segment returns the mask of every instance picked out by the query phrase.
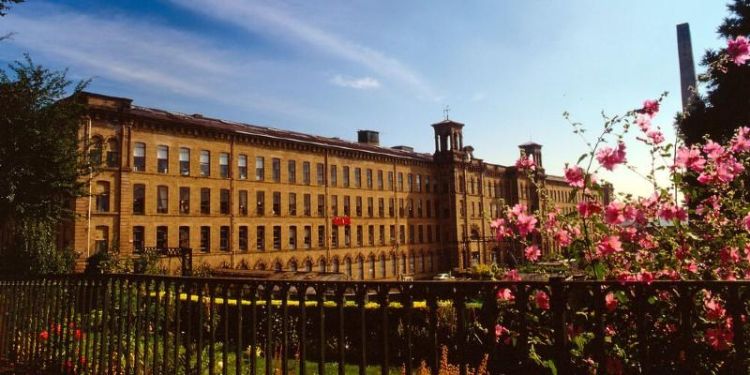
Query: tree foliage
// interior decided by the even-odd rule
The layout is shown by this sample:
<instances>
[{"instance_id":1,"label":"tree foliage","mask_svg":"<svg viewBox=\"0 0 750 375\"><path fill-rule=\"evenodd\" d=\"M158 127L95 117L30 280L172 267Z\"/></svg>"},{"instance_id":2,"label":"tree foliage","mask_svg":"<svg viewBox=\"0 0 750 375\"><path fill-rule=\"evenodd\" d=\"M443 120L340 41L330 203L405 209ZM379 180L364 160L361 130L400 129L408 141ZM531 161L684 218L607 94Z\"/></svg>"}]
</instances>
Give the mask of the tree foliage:
<instances>
[{"instance_id":1,"label":"tree foliage","mask_svg":"<svg viewBox=\"0 0 750 375\"><path fill-rule=\"evenodd\" d=\"M750 66L745 64L739 65L722 63L722 58L726 52L725 48L717 51L707 50L701 62L707 69L706 73L699 77L700 82L706 86L706 93L695 97L684 114L678 116L677 120L680 133L686 144L690 145L702 142L705 135L714 140L723 143L730 139L738 127L750 123ZM750 34L750 0L735 0L727 6L731 14L726 17L718 29L718 33L725 38L733 38L739 36L745 36Z\"/></svg>"},{"instance_id":2,"label":"tree foliage","mask_svg":"<svg viewBox=\"0 0 750 375\"><path fill-rule=\"evenodd\" d=\"M7 10L11 8L11 4L18 4L24 2L24 0L0 0L0 16L4 16L7 14Z\"/></svg>"},{"instance_id":3,"label":"tree foliage","mask_svg":"<svg viewBox=\"0 0 750 375\"><path fill-rule=\"evenodd\" d=\"M88 168L81 154L78 142L78 132L81 119L85 112L85 107L75 99L88 82L83 82L73 85L64 72L51 71L34 63L27 55L24 60L15 62L0 72L0 182L0 269L5 272L20 273L46 273L60 271L60 263L69 265L70 261L58 262L60 254L55 252L55 237L61 220L73 218L73 200L82 194L83 181L79 178L88 172Z\"/></svg>"}]
</instances>

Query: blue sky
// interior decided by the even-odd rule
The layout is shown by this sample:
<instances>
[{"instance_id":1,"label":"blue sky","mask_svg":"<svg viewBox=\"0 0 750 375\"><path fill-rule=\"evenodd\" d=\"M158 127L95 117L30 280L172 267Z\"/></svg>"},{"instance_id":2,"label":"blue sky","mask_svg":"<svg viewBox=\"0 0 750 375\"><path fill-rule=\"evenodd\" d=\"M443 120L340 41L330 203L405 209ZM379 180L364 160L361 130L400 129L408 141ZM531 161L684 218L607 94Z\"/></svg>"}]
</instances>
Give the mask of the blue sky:
<instances>
[{"instance_id":1,"label":"blue sky","mask_svg":"<svg viewBox=\"0 0 750 375\"><path fill-rule=\"evenodd\" d=\"M725 45L714 32L727 12L723 1L687 0L661 1L431 1L427 2L335 0L325 2L224 0L142 0L119 1L73 0L55 2L31 1L17 6L0 21L0 33L15 31L13 39L0 44L0 62L4 65L28 52L36 62L55 69L68 68L71 79L94 78L89 90L133 99L136 104L354 140L356 129L380 130L382 145L410 145L419 151L432 152L434 145L430 124L442 119L444 106L449 105L451 118L465 123L463 143L475 146L475 156L498 164L512 164L518 156L517 145L531 139L544 145L544 165L550 173L561 174L565 161L574 162L584 147L561 115L566 110L593 131L601 128L601 111L613 114L637 107L645 99L670 91L657 122L672 134L672 118L680 106L675 24L689 21L696 63L705 49ZM614 182L617 190L646 194L649 188L634 174L624 170L604 176ZM633 147L628 160L639 165L646 163L645 150Z\"/></svg>"}]
</instances>

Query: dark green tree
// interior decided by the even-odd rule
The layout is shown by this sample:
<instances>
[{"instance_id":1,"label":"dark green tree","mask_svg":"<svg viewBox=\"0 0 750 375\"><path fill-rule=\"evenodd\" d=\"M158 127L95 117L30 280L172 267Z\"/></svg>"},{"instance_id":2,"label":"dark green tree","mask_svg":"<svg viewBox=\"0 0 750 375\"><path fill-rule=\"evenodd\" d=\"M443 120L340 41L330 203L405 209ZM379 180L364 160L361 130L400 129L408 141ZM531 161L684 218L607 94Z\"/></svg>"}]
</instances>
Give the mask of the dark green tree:
<instances>
[{"instance_id":1,"label":"dark green tree","mask_svg":"<svg viewBox=\"0 0 750 375\"><path fill-rule=\"evenodd\" d=\"M706 73L699 77L700 82L706 86L706 93L695 98L684 113L677 118L678 127L683 140L689 145L703 141L704 134L716 141L727 142L738 127L750 125L750 66L746 64L739 66L721 59L727 50L722 49L717 51L713 50L707 50L702 60L702 65L706 67ZM750 35L750 0L734 0L728 7L730 15L725 18L718 29L718 34L727 39Z\"/></svg>"},{"instance_id":2,"label":"dark green tree","mask_svg":"<svg viewBox=\"0 0 750 375\"><path fill-rule=\"evenodd\" d=\"M56 238L62 221L73 219L73 200L83 194L84 178L90 170L78 144L79 126L86 109L76 98L88 82L82 82L74 85L66 78L66 72L51 71L34 64L27 55L24 60L10 64L6 70L0 70L0 182L0 273L33 274L64 272L72 265L69 253L56 248Z\"/></svg>"}]
</instances>

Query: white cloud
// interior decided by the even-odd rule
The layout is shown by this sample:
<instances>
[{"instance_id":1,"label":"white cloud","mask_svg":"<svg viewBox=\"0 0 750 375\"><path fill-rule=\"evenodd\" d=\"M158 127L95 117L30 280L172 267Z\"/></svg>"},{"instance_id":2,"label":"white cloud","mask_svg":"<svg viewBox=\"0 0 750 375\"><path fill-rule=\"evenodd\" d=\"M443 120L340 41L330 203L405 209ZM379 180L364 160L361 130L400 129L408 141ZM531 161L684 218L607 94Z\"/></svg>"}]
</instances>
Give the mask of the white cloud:
<instances>
[{"instance_id":1,"label":"white cloud","mask_svg":"<svg viewBox=\"0 0 750 375\"><path fill-rule=\"evenodd\" d=\"M239 27L254 33L270 33L293 42L300 42L333 56L362 65L383 76L393 79L415 91L419 97L431 100L436 100L438 96L430 85L421 78L419 74L397 59L375 49L350 41L343 37L315 26L278 8L256 2L249 2L238 0L215 0L209 5L199 0L170 0L175 4L188 8L196 12L210 16L226 22L230 22Z\"/></svg>"},{"instance_id":2,"label":"white cloud","mask_svg":"<svg viewBox=\"0 0 750 375\"><path fill-rule=\"evenodd\" d=\"M351 88L365 90L372 89L376 89L381 86L380 82L374 78L370 77L353 78L340 75L335 75L330 82L338 86Z\"/></svg>"}]
</instances>

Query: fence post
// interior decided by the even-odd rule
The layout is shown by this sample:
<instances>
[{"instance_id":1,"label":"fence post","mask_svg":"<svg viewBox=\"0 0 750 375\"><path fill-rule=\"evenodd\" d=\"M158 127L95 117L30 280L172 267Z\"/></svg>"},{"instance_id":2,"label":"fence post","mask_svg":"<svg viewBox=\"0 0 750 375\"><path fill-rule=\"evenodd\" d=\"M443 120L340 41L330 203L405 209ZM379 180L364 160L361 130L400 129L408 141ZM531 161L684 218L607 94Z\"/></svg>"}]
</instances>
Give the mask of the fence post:
<instances>
[{"instance_id":1,"label":"fence post","mask_svg":"<svg viewBox=\"0 0 750 375\"><path fill-rule=\"evenodd\" d=\"M568 374L569 362L569 355L567 343L566 303L566 295L562 277L552 277L549 279L551 296L552 320L554 350L555 364L559 374Z\"/></svg>"}]
</instances>

